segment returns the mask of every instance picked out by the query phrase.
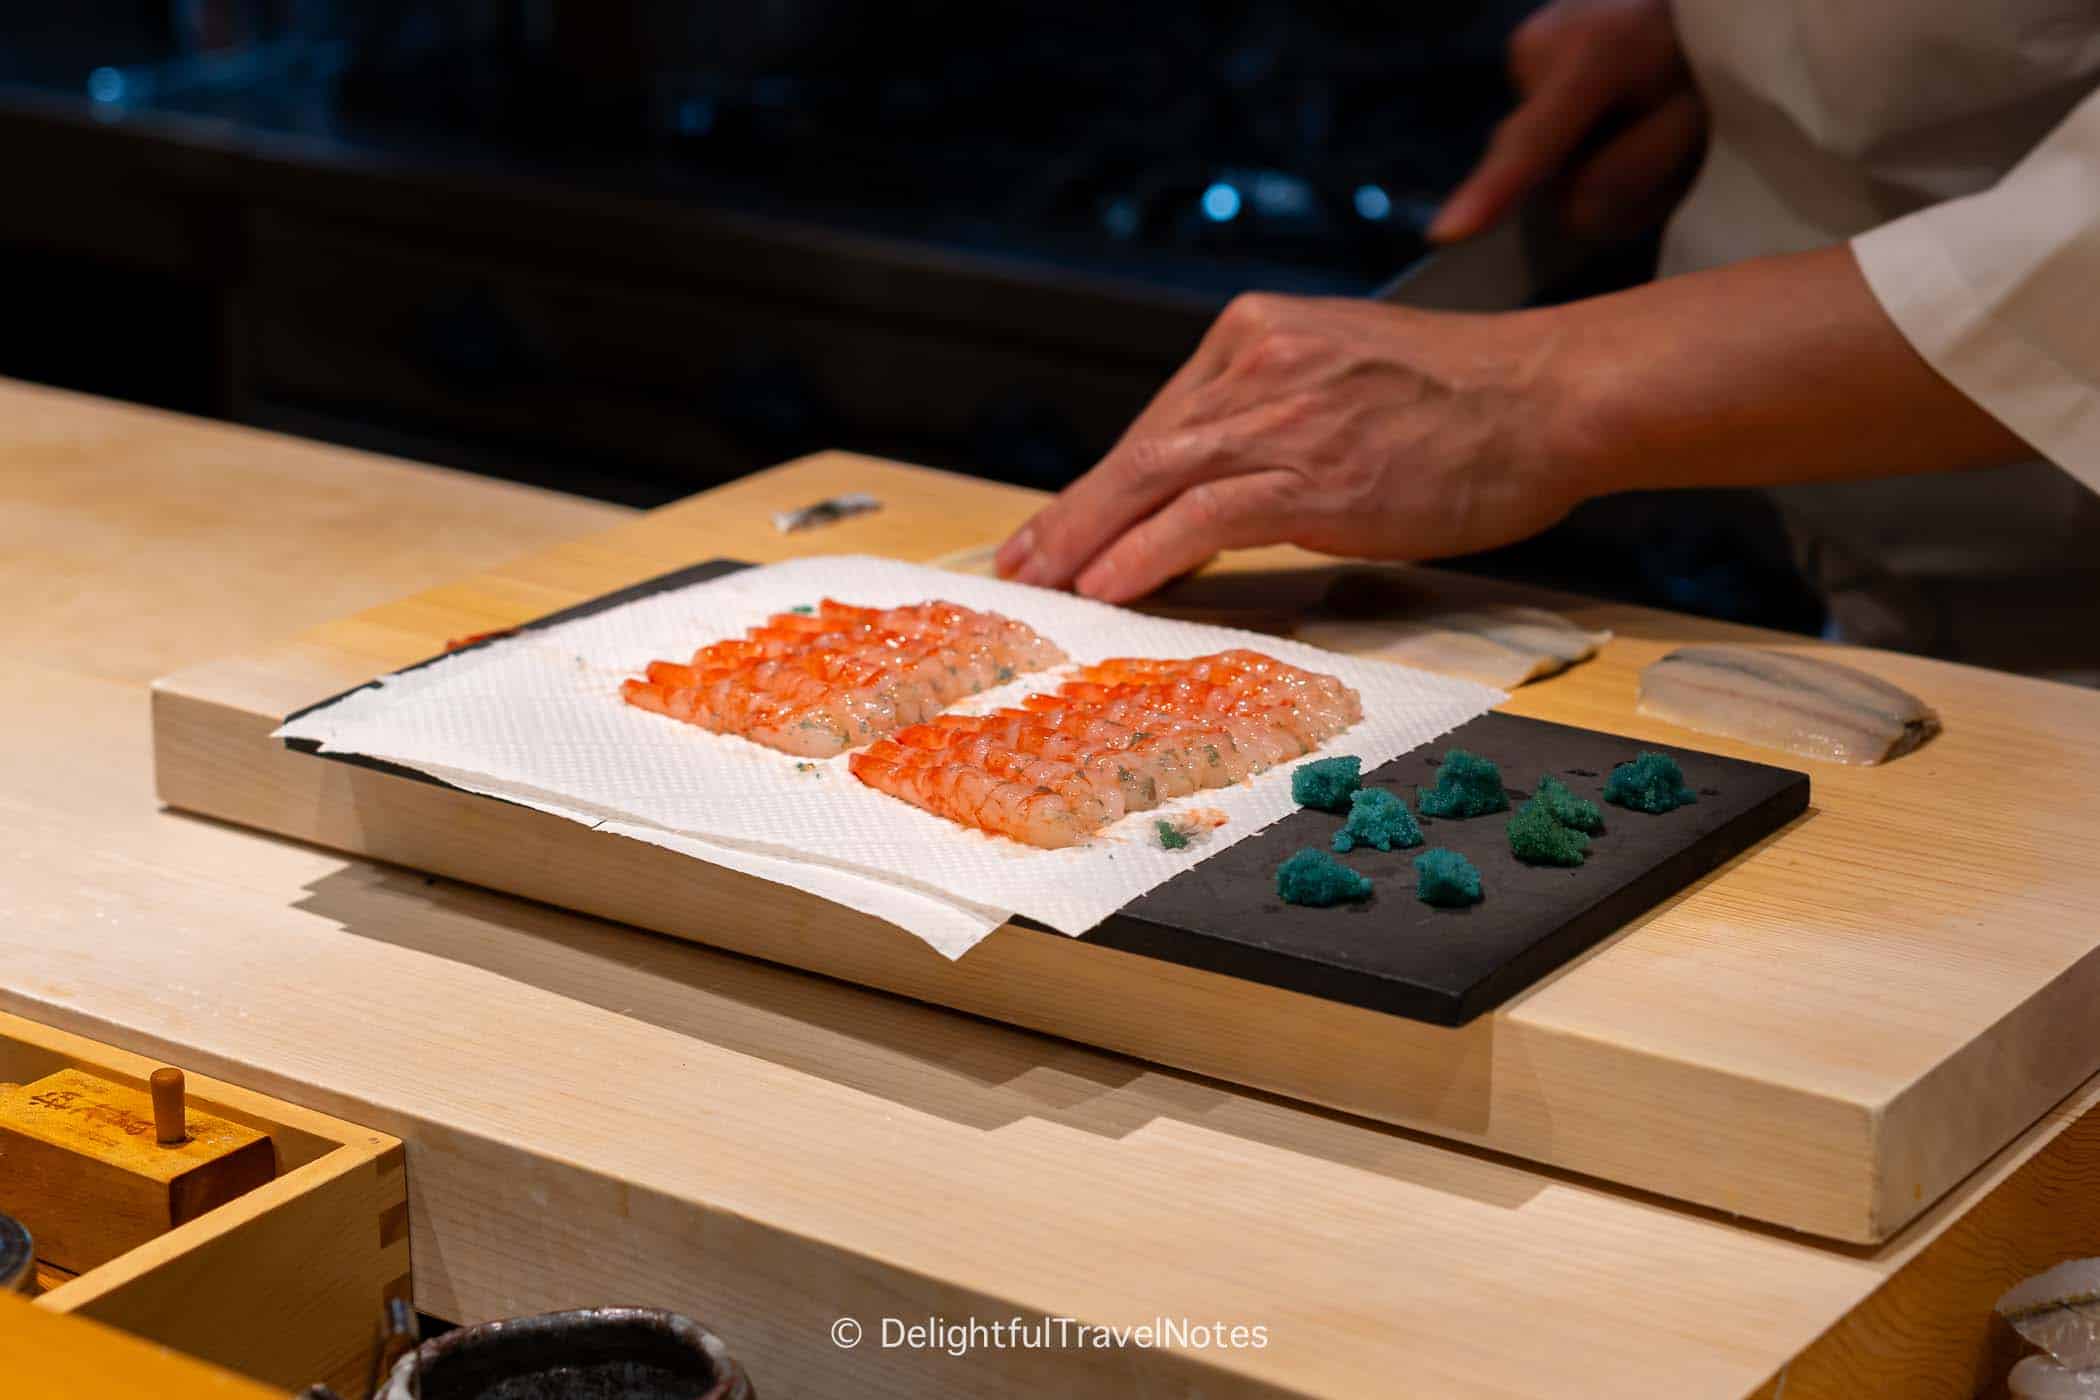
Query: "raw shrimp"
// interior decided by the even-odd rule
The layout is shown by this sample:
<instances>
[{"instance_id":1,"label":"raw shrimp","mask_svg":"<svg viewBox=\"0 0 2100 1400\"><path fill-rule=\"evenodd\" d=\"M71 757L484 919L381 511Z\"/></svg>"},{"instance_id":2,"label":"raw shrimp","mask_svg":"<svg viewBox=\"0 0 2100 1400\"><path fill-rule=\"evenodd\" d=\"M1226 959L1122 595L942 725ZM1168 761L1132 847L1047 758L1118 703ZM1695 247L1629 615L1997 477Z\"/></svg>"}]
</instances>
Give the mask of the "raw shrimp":
<instances>
[{"instance_id":1,"label":"raw shrimp","mask_svg":"<svg viewBox=\"0 0 2100 1400\"><path fill-rule=\"evenodd\" d=\"M1147 810L1175 797L1235 783L1313 749L1362 718L1359 698L1338 680L1242 650L1180 661L1123 658L1084 668L1052 694L1030 695L1020 705L979 716L942 715L907 727L848 760L851 771L865 783L954 821L1045 848L1073 845L1128 812Z\"/></svg>"},{"instance_id":2,"label":"raw shrimp","mask_svg":"<svg viewBox=\"0 0 2100 1400\"><path fill-rule=\"evenodd\" d=\"M622 682L622 695L630 704L714 731L734 734L801 757L830 757L934 716L958 699L1065 660L1061 651L1026 625L1000 615L935 601L888 609L866 608L826 599L809 613L781 613L736 638L701 647L687 663L652 661L643 677Z\"/></svg>"}]
</instances>

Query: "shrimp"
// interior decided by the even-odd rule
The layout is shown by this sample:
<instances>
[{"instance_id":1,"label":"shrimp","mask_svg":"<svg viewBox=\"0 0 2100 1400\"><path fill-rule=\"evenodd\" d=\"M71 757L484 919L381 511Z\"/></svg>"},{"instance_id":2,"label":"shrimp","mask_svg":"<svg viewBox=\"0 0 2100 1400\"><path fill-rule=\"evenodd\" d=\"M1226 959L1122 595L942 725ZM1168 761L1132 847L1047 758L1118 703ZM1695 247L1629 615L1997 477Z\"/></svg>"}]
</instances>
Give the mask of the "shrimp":
<instances>
[{"instance_id":1,"label":"shrimp","mask_svg":"<svg viewBox=\"0 0 2100 1400\"><path fill-rule=\"evenodd\" d=\"M1066 659L1056 646L1019 621L937 600L893 608L867 608L826 599L808 612L779 613L739 637L700 647L687 662L651 661L643 676L622 682L621 697L638 708L717 732L736 734L800 757L830 757L934 717L956 700Z\"/></svg>"},{"instance_id":2,"label":"shrimp","mask_svg":"<svg viewBox=\"0 0 2100 1400\"><path fill-rule=\"evenodd\" d=\"M1049 786L1011 780L980 767L950 760L938 750L914 750L886 738L848 758L849 768L859 780L940 816L1040 848L1052 849L1076 844L1101 825L1104 813L1075 811L1069 796Z\"/></svg>"},{"instance_id":3,"label":"shrimp","mask_svg":"<svg viewBox=\"0 0 2100 1400\"><path fill-rule=\"evenodd\" d=\"M1228 786L1313 749L1361 718L1360 701L1342 682L1245 650L1182 661L1123 658L1082 669L1054 693L1030 695L1014 706L973 716L944 714L902 728L849 759L849 769L863 782L954 821L1045 848L1072 845L1119 818L1201 790Z\"/></svg>"}]
</instances>

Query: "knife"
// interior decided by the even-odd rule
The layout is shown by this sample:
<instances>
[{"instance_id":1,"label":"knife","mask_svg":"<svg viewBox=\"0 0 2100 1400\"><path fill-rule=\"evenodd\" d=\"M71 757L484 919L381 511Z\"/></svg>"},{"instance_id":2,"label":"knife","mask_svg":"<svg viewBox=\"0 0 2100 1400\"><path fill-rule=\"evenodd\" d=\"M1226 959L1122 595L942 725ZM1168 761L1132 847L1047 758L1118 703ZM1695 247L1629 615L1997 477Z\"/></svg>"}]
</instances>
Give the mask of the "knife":
<instances>
[{"instance_id":1,"label":"knife","mask_svg":"<svg viewBox=\"0 0 2100 1400\"><path fill-rule=\"evenodd\" d=\"M1460 312L1512 311L1532 303L1566 281L1599 250L1599 244L1566 233L1548 197L1535 194L1512 215L1480 235L1430 251L1370 295L1374 300L1421 309Z\"/></svg>"}]
</instances>

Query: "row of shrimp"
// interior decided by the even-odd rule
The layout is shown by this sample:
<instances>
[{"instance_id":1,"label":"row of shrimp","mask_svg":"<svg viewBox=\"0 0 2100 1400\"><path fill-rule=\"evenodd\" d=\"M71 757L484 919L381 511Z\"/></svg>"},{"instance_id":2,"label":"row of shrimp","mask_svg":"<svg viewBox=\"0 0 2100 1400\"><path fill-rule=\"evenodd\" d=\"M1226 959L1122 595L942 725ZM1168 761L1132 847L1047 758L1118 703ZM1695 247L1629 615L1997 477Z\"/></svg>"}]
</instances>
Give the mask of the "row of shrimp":
<instances>
[{"instance_id":1,"label":"row of shrimp","mask_svg":"<svg viewBox=\"0 0 2100 1400\"><path fill-rule=\"evenodd\" d=\"M980 716L940 715L875 743L847 760L851 771L865 783L950 820L1047 849L1075 845L1124 815L1200 790L1226 786L1313 750L1362 718L1359 697L1334 677L1299 669L1254 651L1237 650L1186 660L1116 659L1083 668L1053 694L1030 695L1020 705Z\"/></svg>"},{"instance_id":2,"label":"row of shrimp","mask_svg":"<svg viewBox=\"0 0 2100 1400\"><path fill-rule=\"evenodd\" d=\"M702 647L686 662L652 661L644 677L625 680L621 694L629 704L717 732L734 734L806 759L830 757L934 717L955 701L1066 659L1058 648L1022 622L939 600L880 610L825 599L809 611L777 614L742 637Z\"/></svg>"}]
</instances>

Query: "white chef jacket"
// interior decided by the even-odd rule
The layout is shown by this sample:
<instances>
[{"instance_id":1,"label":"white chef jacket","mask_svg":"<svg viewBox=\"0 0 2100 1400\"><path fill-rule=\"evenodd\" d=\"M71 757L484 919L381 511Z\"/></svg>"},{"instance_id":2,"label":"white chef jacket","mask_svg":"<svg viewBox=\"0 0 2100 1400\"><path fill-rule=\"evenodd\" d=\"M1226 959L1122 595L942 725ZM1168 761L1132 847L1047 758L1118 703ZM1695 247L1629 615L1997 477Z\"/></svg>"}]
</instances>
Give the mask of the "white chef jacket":
<instances>
[{"instance_id":1,"label":"white chef jacket","mask_svg":"<svg viewBox=\"0 0 2100 1400\"><path fill-rule=\"evenodd\" d=\"M1710 147L1694 185L1665 231L1663 274L1849 241L1871 289L1906 338L1941 375L2033 446L2046 461L1995 471L1785 489L1775 493L1812 578L1823 586L1840 636L2100 682L2100 0L1673 0L1680 38L1711 115Z\"/></svg>"}]
</instances>

